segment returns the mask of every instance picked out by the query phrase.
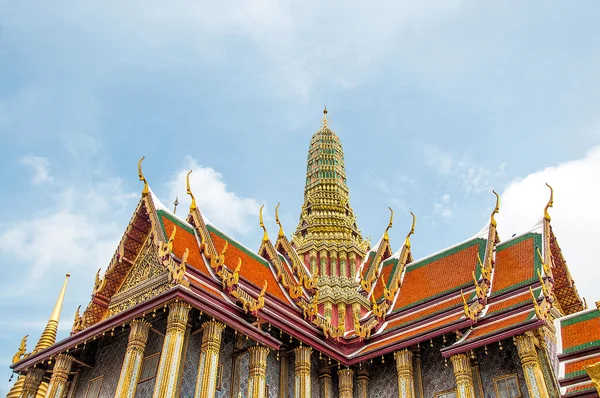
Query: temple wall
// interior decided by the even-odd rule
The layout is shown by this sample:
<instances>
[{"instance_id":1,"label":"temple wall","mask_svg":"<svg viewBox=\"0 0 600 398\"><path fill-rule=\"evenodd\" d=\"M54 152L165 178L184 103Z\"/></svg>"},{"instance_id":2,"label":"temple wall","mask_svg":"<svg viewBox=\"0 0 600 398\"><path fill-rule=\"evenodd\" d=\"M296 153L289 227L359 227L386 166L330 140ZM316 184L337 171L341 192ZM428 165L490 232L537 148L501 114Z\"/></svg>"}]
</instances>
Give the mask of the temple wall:
<instances>
[{"instance_id":1,"label":"temple wall","mask_svg":"<svg viewBox=\"0 0 600 398\"><path fill-rule=\"evenodd\" d=\"M479 362L484 393L484 398L495 398L497 397L494 385L493 379L502 376L512 374L516 374L519 382L519 386L522 398L528 398L528 392L525 379L523 374L519 356L516 348L512 342L504 344L501 351L498 344L487 345L488 355L485 355L484 350L480 349L476 351L477 357Z\"/></svg>"},{"instance_id":2,"label":"temple wall","mask_svg":"<svg viewBox=\"0 0 600 398\"><path fill-rule=\"evenodd\" d=\"M149 356L153 354L160 353L163 345L164 337L156 332L150 331L147 344L144 353L144 357ZM137 388L135 398L142 398L151 397L153 392L155 379L153 378L139 383ZM165 332L166 328L166 319L163 319L153 326L155 328L163 333Z\"/></svg>"},{"instance_id":3,"label":"temple wall","mask_svg":"<svg viewBox=\"0 0 600 398\"><path fill-rule=\"evenodd\" d=\"M396 366L393 357L388 355L386 361L383 365L380 360L374 360L374 361L369 370L370 379L368 391L369 391L369 397L378 398L398 398L398 386Z\"/></svg>"},{"instance_id":4,"label":"temple wall","mask_svg":"<svg viewBox=\"0 0 600 398\"><path fill-rule=\"evenodd\" d=\"M425 342L420 345L421 349L421 356L424 397L431 398L437 393L455 388L456 383L452 365L449 359L446 364L440 350L442 347L442 342L440 338L433 341L433 347L430 347L430 342Z\"/></svg>"},{"instance_id":5,"label":"temple wall","mask_svg":"<svg viewBox=\"0 0 600 398\"><path fill-rule=\"evenodd\" d=\"M267 361L267 372L266 383L268 390L268 394L267 398L277 398L279 395L279 378L280 370L279 361L277 361L277 351L271 351L268 356Z\"/></svg>"},{"instance_id":6,"label":"temple wall","mask_svg":"<svg viewBox=\"0 0 600 398\"><path fill-rule=\"evenodd\" d=\"M320 386L318 377L318 373L320 364L319 362L318 355L319 355L317 351L313 351L311 359L311 389L312 397L316 398L320 398Z\"/></svg>"}]
</instances>

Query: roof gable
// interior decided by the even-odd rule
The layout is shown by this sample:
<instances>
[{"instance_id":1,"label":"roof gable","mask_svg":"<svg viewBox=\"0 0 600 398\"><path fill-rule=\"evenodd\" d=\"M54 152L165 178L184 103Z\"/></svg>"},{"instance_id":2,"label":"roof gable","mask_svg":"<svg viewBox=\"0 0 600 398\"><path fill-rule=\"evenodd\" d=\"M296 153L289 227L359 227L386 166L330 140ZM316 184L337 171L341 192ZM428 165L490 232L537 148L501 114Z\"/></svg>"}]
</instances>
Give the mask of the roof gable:
<instances>
[{"instance_id":1,"label":"roof gable","mask_svg":"<svg viewBox=\"0 0 600 398\"><path fill-rule=\"evenodd\" d=\"M541 271L541 260L535 251L542 246L542 236L537 233L528 233L521 236L498 245L496 251L496 261L494 273L492 280L492 296L496 296L503 293L531 284L539 280L538 271Z\"/></svg>"}]
</instances>

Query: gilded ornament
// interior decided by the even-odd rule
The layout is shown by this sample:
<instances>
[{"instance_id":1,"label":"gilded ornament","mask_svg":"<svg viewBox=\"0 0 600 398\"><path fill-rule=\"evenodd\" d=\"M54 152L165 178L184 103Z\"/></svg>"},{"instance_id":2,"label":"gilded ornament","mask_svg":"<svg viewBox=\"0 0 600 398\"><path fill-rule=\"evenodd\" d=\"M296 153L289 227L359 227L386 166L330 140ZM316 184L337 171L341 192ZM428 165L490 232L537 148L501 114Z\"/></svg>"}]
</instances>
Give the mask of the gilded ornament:
<instances>
[{"instance_id":1,"label":"gilded ornament","mask_svg":"<svg viewBox=\"0 0 600 398\"><path fill-rule=\"evenodd\" d=\"M22 359L26 358L25 351L26 353L26 346L28 335L25 335L21 342L18 350L13 357L12 363L14 364Z\"/></svg>"},{"instance_id":2,"label":"gilded ornament","mask_svg":"<svg viewBox=\"0 0 600 398\"><path fill-rule=\"evenodd\" d=\"M544 219L548 221L551 221L551 218L548 212L549 207L553 207L553 189L547 182L546 185L550 190L550 198L544 210Z\"/></svg>"},{"instance_id":3,"label":"gilded ornament","mask_svg":"<svg viewBox=\"0 0 600 398\"><path fill-rule=\"evenodd\" d=\"M93 292L94 295L99 293L105 286L106 284L106 278L100 279L99 274L100 276L101 269L98 269L98 270L95 277L95 282Z\"/></svg>"},{"instance_id":4,"label":"gilded ornament","mask_svg":"<svg viewBox=\"0 0 600 398\"><path fill-rule=\"evenodd\" d=\"M390 218L389 223L384 233L384 239L387 241L389 241L389 237L388 232L390 228L392 228L393 223L393 219L394 213L392 208L390 207L388 207L390 211Z\"/></svg>"},{"instance_id":5,"label":"gilded ornament","mask_svg":"<svg viewBox=\"0 0 600 398\"><path fill-rule=\"evenodd\" d=\"M191 170L187 173L186 178L186 189L187 193L191 198L191 202L189 211L191 213L197 209L196 201L194 196L191 190L190 184L189 177L192 172L192 170Z\"/></svg>"},{"instance_id":6,"label":"gilded ornament","mask_svg":"<svg viewBox=\"0 0 600 398\"><path fill-rule=\"evenodd\" d=\"M494 209L491 214L490 219L490 225L494 227L498 226L497 225L497 223L494 217L495 214L498 214L500 207L500 198L498 194L493 190L492 191L493 193L496 197L496 205Z\"/></svg>"},{"instance_id":7,"label":"gilded ornament","mask_svg":"<svg viewBox=\"0 0 600 398\"><path fill-rule=\"evenodd\" d=\"M144 196L148 194L149 192L149 187L146 179L143 174L142 169L142 163L145 158L143 155L142 157L138 162L138 172L139 180L144 182L144 187L142 191L142 195Z\"/></svg>"},{"instance_id":8,"label":"gilded ornament","mask_svg":"<svg viewBox=\"0 0 600 398\"><path fill-rule=\"evenodd\" d=\"M260 207L259 214L259 222L260 226L263 230L263 242L265 242L269 240L266 228L263 221L263 212L264 204Z\"/></svg>"}]
</instances>

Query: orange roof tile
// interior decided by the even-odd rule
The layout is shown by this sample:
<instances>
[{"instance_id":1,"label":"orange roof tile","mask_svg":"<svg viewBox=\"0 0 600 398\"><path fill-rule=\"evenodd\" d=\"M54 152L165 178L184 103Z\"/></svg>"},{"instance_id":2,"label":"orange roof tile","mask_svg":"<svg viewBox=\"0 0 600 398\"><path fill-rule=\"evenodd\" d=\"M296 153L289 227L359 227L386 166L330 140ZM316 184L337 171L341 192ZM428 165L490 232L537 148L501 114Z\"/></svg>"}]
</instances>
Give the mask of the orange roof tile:
<instances>
[{"instance_id":1,"label":"orange roof tile","mask_svg":"<svg viewBox=\"0 0 600 398\"><path fill-rule=\"evenodd\" d=\"M568 394L589 390L594 391L595 389L594 385L592 381L575 386L567 388L565 396L570 395Z\"/></svg>"},{"instance_id":2,"label":"orange roof tile","mask_svg":"<svg viewBox=\"0 0 600 398\"><path fill-rule=\"evenodd\" d=\"M581 350L589 347L600 346L600 311L596 309L587 311L571 317L561 320L562 353L567 354Z\"/></svg>"},{"instance_id":3,"label":"orange roof tile","mask_svg":"<svg viewBox=\"0 0 600 398\"><path fill-rule=\"evenodd\" d=\"M381 272L380 276L377 280L373 292L373 297L377 300L383 299L384 288L383 282L388 289L390 280L390 279L399 263L399 261L396 257L388 260L384 261Z\"/></svg>"},{"instance_id":4,"label":"orange roof tile","mask_svg":"<svg viewBox=\"0 0 600 398\"><path fill-rule=\"evenodd\" d=\"M531 304L532 300L530 292L528 290L519 294L500 301L495 301L491 302L485 316L489 318L490 316L499 312L506 311L524 304L527 303ZM537 297L539 294L540 288L534 290L534 295Z\"/></svg>"},{"instance_id":5,"label":"orange roof tile","mask_svg":"<svg viewBox=\"0 0 600 398\"><path fill-rule=\"evenodd\" d=\"M565 378L568 378L584 374L587 372L582 368L587 365L591 365L600 362L600 354L588 358L579 360L565 364Z\"/></svg>"},{"instance_id":6,"label":"orange roof tile","mask_svg":"<svg viewBox=\"0 0 600 398\"><path fill-rule=\"evenodd\" d=\"M267 293L287 303L288 299L282 290L280 285L273 274L267 261L256 254L252 253L234 240L210 225L208 225L209 234L216 248L217 252L221 252L225 244L225 238L229 244L225 256L225 263L229 269L234 270L238 263L238 258L242 259L242 265L240 271L240 275L255 285L258 289L262 289L265 280L268 282Z\"/></svg>"},{"instance_id":7,"label":"orange roof tile","mask_svg":"<svg viewBox=\"0 0 600 398\"><path fill-rule=\"evenodd\" d=\"M473 270L479 273L477 254L483 257L486 243L485 239L477 238L445 251L439 254L420 261L414 262L407 266L397 302L394 307L394 312L414 306L439 296L473 284L472 275Z\"/></svg>"},{"instance_id":8,"label":"orange roof tile","mask_svg":"<svg viewBox=\"0 0 600 398\"><path fill-rule=\"evenodd\" d=\"M535 317L535 311L527 311L517 315L502 319L499 321L483 325L476 325L472 332L467 337L466 341L470 341L483 336L495 334L508 329L513 328Z\"/></svg>"},{"instance_id":9,"label":"orange roof tile","mask_svg":"<svg viewBox=\"0 0 600 398\"><path fill-rule=\"evenodd\" d=\"M496 253L496 261L492 285L492 295L496 295L528 284L537 280L537 270L541 269L541 263L536 251L536 247L541 247L541 234L529 233L520 237L498 245Z\"/></svg>"},{"instance_id":10,"label":"orange roof tile","mask_svg":"<svg viewBox=\"0 0 600 398\"><path fill-rule=\"evenodd\" d=\"M458 296L446 301L441 302L424 308L418 311L411 311L400 317L390 321L386 330L391 330L421 319L438 314L450 309L455 308L462 303L462 297L458 295Z\"/></svg>"}]
</instances>

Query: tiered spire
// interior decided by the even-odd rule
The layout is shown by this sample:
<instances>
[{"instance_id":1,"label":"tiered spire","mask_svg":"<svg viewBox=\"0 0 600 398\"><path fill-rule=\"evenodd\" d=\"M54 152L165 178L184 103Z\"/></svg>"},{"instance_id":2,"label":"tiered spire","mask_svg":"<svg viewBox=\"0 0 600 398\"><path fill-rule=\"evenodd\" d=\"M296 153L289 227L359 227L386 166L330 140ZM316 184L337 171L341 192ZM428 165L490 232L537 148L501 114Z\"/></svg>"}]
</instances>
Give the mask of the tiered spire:
<instances>
[{"instance_id":1,"label":"tiered spire","mask_svg":"<svg viewBox=\"0 0 600 398\"><path fill-rule=\"evenodd\" d=\"M53 345L56 341L56 339L60 315L62 308L67 285L70 274L66 274L66 277L59 295L49 320L33 352L34 353L38 352Z\"/></svg>"},{"instance_id":2,"label":"tiered spire","mask_svg":"<svg viewBox=\"0 0 600 398\"><path fill-rule=\"evenodd\" d=\"M344 249L363 257L369 243L364 241L356 223L356 219L349 203L349 192L346 182L346 175L342 145L339 138L329 127L327 116L327 108L323 110L322 128L312 136L309 148L303 206L298 227L293 237L292 243L296 246L299 254L303 254L312 249L318 250L325 249Z\"/></svg>"}]
</instances>

